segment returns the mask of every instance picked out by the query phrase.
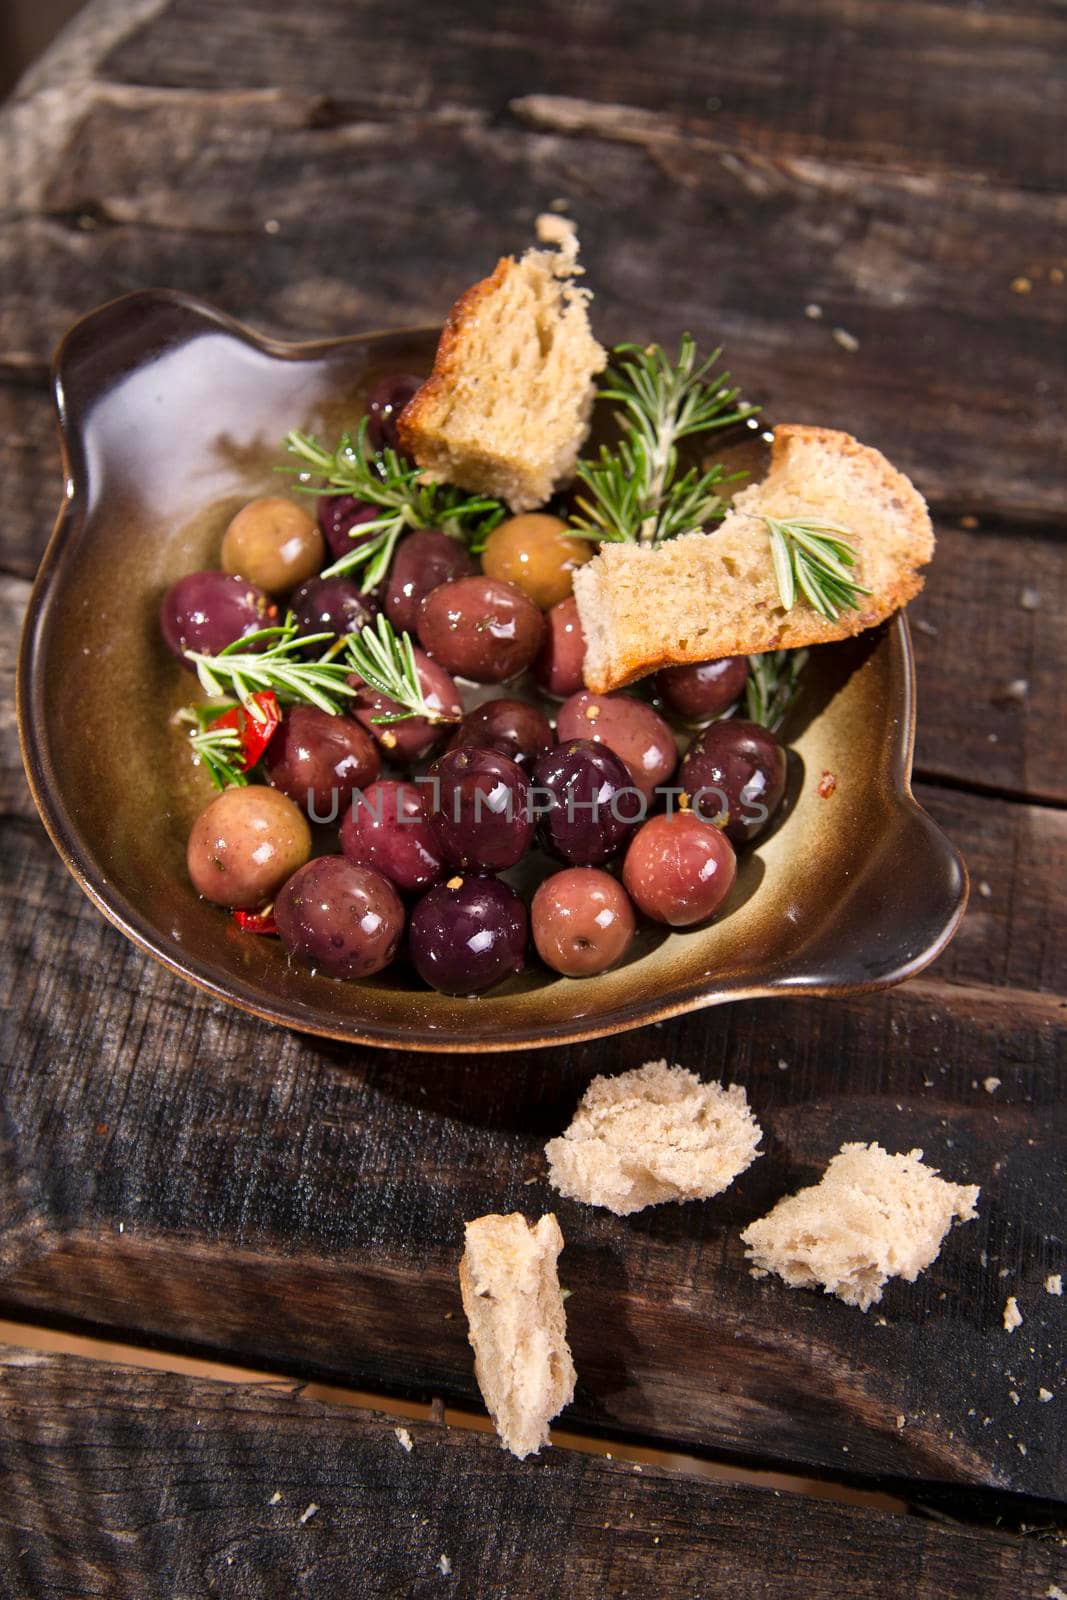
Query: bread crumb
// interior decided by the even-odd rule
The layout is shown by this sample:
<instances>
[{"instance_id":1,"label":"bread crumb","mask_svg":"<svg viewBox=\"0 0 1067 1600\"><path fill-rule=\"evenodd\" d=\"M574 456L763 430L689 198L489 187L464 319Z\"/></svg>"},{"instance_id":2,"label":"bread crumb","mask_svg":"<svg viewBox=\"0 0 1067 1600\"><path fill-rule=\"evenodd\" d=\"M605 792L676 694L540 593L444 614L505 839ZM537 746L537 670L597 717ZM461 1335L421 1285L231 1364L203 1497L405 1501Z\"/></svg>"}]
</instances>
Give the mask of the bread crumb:
<instances>
[{"instance_id":1,"label":"bread crumb","mask_svg":"<svg viewBox=\"0 0 1067 1600\"><path fill-rule=\"evenodd\" d=\"M831 1159L819 1183L780 1200L768 1215L750 1225L740 1234L757 1269L775 1272L792 1288L822 1288L864 1311L880 1300L885 1283L893 1276L911 1282L935 1260L954 1218L973 1220L980 1188L941 1179L935 1169L922 1165L922 1150L892 1155L877 1144L849 1143Z\"/></svg>"},{"instance_id":2,"label":"bread crumb","mask_svg":"<svg viewBox=\"0 0 1067 1600\"><path fill-rule=\"evenodd\" d=\"M282 1499L281 1491L275 1490L268 1503L272 1505L278 1504Z\"/></svg>"},{"instance_id":3,"label":"bread crumb","mask_svg":"<svg viewBox=\"0 0 1067 1600\"><path fill-rule=\"evenodd\" d=\"M987 1093L992 1094L1001 1086L1002 1080L995 1076L987 1076L983 1081L983 1087Z\"/></svg>"},{"instance_id":4,"label":"bread crumb","mask_svg":"<svg viewBox=\"0 0 1067 1600\"><path fill-rule=\"evenodd\" d=\"M397 1426L394 1430L395 1435L400 1445L405 1452L410 1454L413 1448L413 1442L409 1431L406 1427Z\"/></svg>"},{"instance_id":5,"label":"bread crumb","mask_svg":"<svg viewBox=\"0 0 1067 1600\"><path fill-rule=\"evenodd\" d=\"M549 1212L531 1227L519 1212L504 1216L490 1214L465 1224L465 1248L459 1271L462 1297L475 1357L475 1375L502 1444L521 1460L549 1443L548 1422L572 1400L576 1375L566 1337L566 1317L556 1264L564 1242L556 1217Z\"/></svg>"},{"instance_id":6,"label":"bread crumb","mask_svg":"<svg viewBox=\"0 0 1067 1600\"><path fill-rule=\"evenodd\" d=\"M1041 1386L1038 1392L1038 1399L1040 1403L1049 1403L1054 1397L1053 1391Z\"/></svg>"},{"instance_id":7,"label":"bread crumb","mask_svg":"<svg viewBox=\"0 0 1067 1600\"><path fill-rule=\"evenodd\" d=\"M1020 1396L1016 1390L1013 1389L1009 1391L1009 1397L1014 1405L1018 1406L1020 1402Z\"/></svg>"},{"instance_id":8,"label":"bread crumb","mask_svg":"<svg viewBox=\"0 0 1067 1600\"><path fill-rule=\"evenodd\" d=\"M860 347L860 342L855 336L845 329L840 327L835 327L832 331L832 336L836 343L848 353L856 353Z\"/></svg>"},{"instance_id":9,"label":"bread crumb","mask_svg":"<svg viewBox=\"0 0 1067 1600\"><path fill-rule=\"evenodd\" d=\"M971 513L960 517L959 521L961 529L972 530L979 528L979 518Z\"/></svg>"},{"instance_id":10,"label":"bread crumb","mask_svg":"<svg viewBox=\"0 0 1067 1600\"><path fill-rule=\"evenodd\" d=\"M820 320L823 315L823 309L818 303L810 303L805 306L804 311L805 316L811 320Z\"/></svg>"},{"instance_id":11,"label":"bread crumb","mask_svg":"<svg viewBox=\"0 0 1067 1600\"><path fill-rule=\"evenodd\" d=\"M298 1520L301 1525L305 1524L318 1513L320 1508L315 1502L310 1502Z\"/></svg>"},{"instance_id":12,"label":"bread crumb","mask_svg":"<svg viewBox=\"0 0 1067 1600\"><path fill-rule=\"evenodd\" d=\"M701 1082L695 1073L659 1060L613 1077L594 1077L564 1134L546 1144L550 1183L563 1195L625 1216L654 1204L708 1198L725 1190L757 1157L762 1132L751 1113L743 1087Z\"/></svg>"},{"instance_id":13,"label":"bread crumb","mask_svg":"<svg viewBox=\"0 0 1067 1600\"><path fill-rule=\"evenodd\" d=\"M1015 277L1011 282L1010 288L1013 293L1021 295L1030 293L1033 287L1031 279L1023 275Z\"/></svg>"},{"instance_id":14,"label":"bread crumb","mask_svg":"<svg viewBox=\"0 0 1067 1600\"><path fill-rule=\"evenodd\" d=\"M897 1414L895 1420L897 1429L903 1429L906 1424L906 1417L902 1414Z\"/></svg>"},{"instance_id":15,"label":"bread crumb","mask_svg":"<svg viewBox=\"0 0 1067 1600\"><path fill-rule=\"evenodd\" d=\"M1046 1600L1067 1600L1067 1594L1057 1584L1051 1584L1045 1592Z\"/></svg>"},{"instance_id":16,"label":"bread crumb","mask_svg":"<svg viewBox=\"0 0 1067 1600\"><path fill-rule=\"evenodd\" d=\"M438 1560L438 1566L440 1571L443 1576L448 1577L452 1575L453 1570L452 1563L447 1554L441 1553Z\"/></svg>"},{"instance_id":17,"label":"bread crumb","mask_svg":"<svg viewBox=\"0 0 1067 1600\"><path fill-rule=\"evenodd\" d=\"M1056 1296L1062 1296L1062 1274L1052 1274L1046 1277L1044 1287L1046 1292L1051 1295Z\"/></svg>"},{"instance_id":18,"label":"bread crumb","mask_svg":"<svg viewBox=\"0 0 1067 1600\"><path fill-rule=\"evenodd\" d=\"M1003 1326L1006 1331L1011 1332L1022 1325L1024 1319L1018 1307L1016 1297L1010 1295L1006 1301L1003 1314Z\"/></svg>"},{"instance_id":19,"label":"bread crumb","mask_svg":"<svg viewBox=\"0 0 1067 1600\"><path fill-rule=\"evenodd\" d=\"M1027 611L1037 611L1041 605L1041 594L1037 589L1030 587L1024 587L1020 592L1018 604L1023 609Z\"/></svg>"}]
</instances>

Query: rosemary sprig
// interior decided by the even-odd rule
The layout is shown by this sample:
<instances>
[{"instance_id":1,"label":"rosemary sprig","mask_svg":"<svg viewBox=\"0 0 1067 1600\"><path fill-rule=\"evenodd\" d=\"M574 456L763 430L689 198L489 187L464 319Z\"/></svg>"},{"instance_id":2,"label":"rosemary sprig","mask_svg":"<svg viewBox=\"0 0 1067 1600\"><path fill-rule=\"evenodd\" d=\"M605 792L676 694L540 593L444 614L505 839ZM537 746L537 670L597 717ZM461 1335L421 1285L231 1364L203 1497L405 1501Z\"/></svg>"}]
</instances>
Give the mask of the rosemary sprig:
<instances>
[{"instance_id":1,"label":"rosemary sprig","mask_svg":"<svg viewBox=\"0 0 1067 1600\"><path fill-rule=\"evenodd\" d=\"M361 587L365 593L379 584L390 566L398 538L410 529L437 528L462 542L479 546L508 512L500 500L484 496L471 496L456 487L425 482L420 468L409 464L390 447L369 455L367 448L367 417L360 422L355 438L349 433L343 434L337 448L330 452L313 436L294 431L286 435L286 446L302 465L278 470L295 472L299 489L318 495L350 495L381 508L379 515L359 524L352 532L359 542L323 572L322 576L335 576L363 567Z\"/></svg>"},{"instance_id":2,"label":"rosemary sprig","mask_svg":"<svg viewBox=\"0 0 1067 1600\"><path fill-rule=\"evenodd\" d=\"M247 786L248 778L242 767L243 757L241 737L237 729L231 727L221 728L212 725L233 706L234 702L226 701L207 705L194 705L182 708L176 715L176 720L191 725L188 737L195 756L204 766L214 786L221 791L232 786Z\"/></svg>"},{"instance_id":3,"label":"rosemary sprig","mask_svg":"<svg viewBox=\"0 0 1067 1600\"><path fill-rule=\"evenodd\" d=\"M749 720L760 724L775 732L782 726L798 692L800 678L809 658L806 648L768 652L749 656L749 673L744 692L745 715Z\"/></svg>"},{"instance_id":4,"label":"rosemary sprig","mask_svg":"<svg viewBox=\"0 0 1067 1600\"><path fill-rule=\"evenodd\" d=\"M423 695L411 639L407 631L397 635L384 613L379 613L375 624L369 624L357 635L349 635L347 639L348 668L357 673L370 686L402 708L395 712L379 714L370 719L374 724L388 725L420 716L432 724L459 722L460 717L430 706Z\"/></svg>"},{"instance_id":5,"label":"rosemary sprig","mask_svg":"<svg viewBox=\"0 0 1067 1600\"><path fill-rule=\"evenodd\" d=\"M342 709L338 698L351 698L357 691L346 682L351 669L345 659L336 659L345 642L328 633L300 636L290 612L282 625L264 628L230 643L215 656L193 651L184 652L194 665L204 692L215 696L231 691L246 707L253 692L271 690L285 703L307 703L334 715ZM328 641L330 645L318 661L305 661L296 654L308 646ZM267 648L257 653L248 648L255 643L267 643Z\"/></svg>"},{"instance_id":6,"label":"rosemary sprig","mask_svg":"<svg viewBox=\"0 0 1067 1600\"><path fill-rule=\"evenodd\" d=\"M806 517L780 519L767 515L762 518L769 532L776 578L783 606L789 611L795 603L798 588L816 612L829 620L835 620L842 610L855 608L858 596L872 593L856 580L851 571L857 559L857 553L849 538L849 531L837 525Z\"/></svg>"},{"instance_id":7,"label":"rosemary sprig","mask_svg":"<svg viewBox=\"0 0 1067 1600\"><path fill-rule=\"evenodd\" d=\"M597 461L579 461L576 470L590 497L579 496L574 532L603 541L658 543L722 517L726 505L718 489L741 474L728 475L718 463L702 472L693 467L678 477L678 444L684 438L726 427L753 415L758 408L738 400L739 389L730 386L729 374L714 372L721 350L698 362L695 341L687 333L682 339L677 358L672 361L660 346L620 345L598 398L614 401L622 408L616 415L623 435L613 450L602 446Z\"/></svg>"}]
</instances>

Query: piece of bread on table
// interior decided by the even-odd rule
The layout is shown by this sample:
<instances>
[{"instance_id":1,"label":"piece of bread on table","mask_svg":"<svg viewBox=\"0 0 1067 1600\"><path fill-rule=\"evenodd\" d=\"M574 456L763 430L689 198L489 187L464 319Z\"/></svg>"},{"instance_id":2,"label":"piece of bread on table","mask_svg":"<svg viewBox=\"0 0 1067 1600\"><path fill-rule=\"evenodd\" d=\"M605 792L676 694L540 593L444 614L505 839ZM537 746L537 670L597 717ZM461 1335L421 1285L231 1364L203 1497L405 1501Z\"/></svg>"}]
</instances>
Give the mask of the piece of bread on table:
<instances>
[{"instance_id":1,"label":"piece of bread on table","mask_svg":"<svg viewBox=\"0 0 1067 1600\"><path fill-rule=\"evenodd\" d=\"M722 523L710 531L685 534L658 547L605 543L597 557L574 573L574 592L586 642L585 681L588 688L603 694L663 667L838 640L871 627L908 602L923 587L919 568L930 561L935 543L926 504L916 488L879 453L844 433L801 424L776 426L768 476L738 492ZM804 516L844 527L857 551L856 581L871 591L832 622L823 617L800 595L788 613L781 604L764 514L780 518Z\"/></svg>"},{"instance_id":2,"label":"piece of bread on table","mask_svg":"<svg viewBox=\"0 0 1067 1600\"><path fill-rule=\"evenodd\" d=\"M624 1216L654 1204L708 1198L721 1192L756 1159L762 1132L751 1113L743 1087L702 1082L694 1073L659 1060L613 1077L599 1076L592 1080L566 1132L546 1144L550 1183L564 1195Z\"/></svg>"},{"instance_id":3,"label":"piece of bread on table","mask_svg":"<svg viewBox=\"0 0 1067 1600\"><path fill-rule=\"evenodd\" d=\"M574 225L555 215L538 218L538 238L559 248L527 251L520 260L503 257L492 274L468 290L451 309L439 343L433 371L398 418L400 446L425 470L426 477L501 498L517 513L544 505L556 488L572 479L577 456L587 435L595 393L595 376L606 366L607 354L591 333L587 310L591 294L571 281L581 272Z\"/></svg>"},{"instance_id":4,"label":"piece of bread on table","mask_svg":"<svg viewBox=\"0 0 1067 1600\"><path fill-rule=\"evenodd\" d=\"M459 1271L462 1299L474 1351L476 1379L503 1445L521 1460L549 1442L548 1422L572 1400L576 1375L567 1341L564 1303L557 1272L557 1260L564 1242L556 1217L547 1213L531 1228L520 1213L487 1215L465 1224L465 1248Z\"/></svg>"},{"instance_id":5,"label":"piece of bread on table","mask_svg":"<svg viewBox=\"0 0 1067 1600\"><path fill-rule=\"evenodd\" d=\"M820 1182L782 1199L766 1216L747 1227L741 1234L756 1277L775 1272L791 1287L818 1287L865 1311L880 1300L885 1283L894 1275L911 1282L935 1260L954 1218L966 1221L975 1218L979 1187L950 1183L922 1163L922 1150L893 1155L875 1144L849 1143L830 1161Z\"/></svg>"}]
</instances>

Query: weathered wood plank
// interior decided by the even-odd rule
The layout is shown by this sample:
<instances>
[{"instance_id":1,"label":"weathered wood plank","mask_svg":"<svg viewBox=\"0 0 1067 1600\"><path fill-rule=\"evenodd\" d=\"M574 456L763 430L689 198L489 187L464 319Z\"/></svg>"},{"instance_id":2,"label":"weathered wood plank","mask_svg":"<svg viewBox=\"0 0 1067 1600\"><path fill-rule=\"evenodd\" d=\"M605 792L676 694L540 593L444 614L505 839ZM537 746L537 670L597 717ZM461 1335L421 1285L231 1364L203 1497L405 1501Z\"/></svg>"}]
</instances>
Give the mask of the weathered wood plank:
<instances>
[{"instance_id":1,"label":"weathered wood plank","mask_svg":"<svg viewBox=\"0 0 1067 1600\"><path fill-rule=\"evenodd\" d=\"M834 0L814 8L797 0L776 0L755 10L738 0L695 11L681 0L649 8L632 0L590 0L533 11L519 0L471 5L454 0L435 6L431 31L418 8L402 7L387 16L366 1L321 0L311 18L276 0L231 0L222 17L209 0L172 0L161 15L113 50L102 64L103 74L129 83L182 88L294 88L329 97L351 115L380 118L438 103L496 113L507 101L534 93L587 99L595 112L612 101L644 112L651 128L679 126L690 139L724 139L767 154L791 153L932 170L976 171L1031 187L1062 187L1065 175L1060 98L1035 92L1067 47L1067 24L1055 4L999 4L973 11L915 0L887 9ZM197 44L207 28L218 51L208 55Z\"/></svg>"},{"instance_id":2,"label":"weathered wood plank","mask_svg":"<svg viewBox=\"0 0 1067 1600\"><path fill-rule=\"evenodd\" d=\"M922 980L888 996L846 1002L737 1005L573 1050L451 1062L321 1044L264 1027L203 1000L140 956L90 910L33 825L7 824L0 961L12 1002L0 1040L0 1101L12 1138L3 1208L20 1220L0 1240L0 1302L22 1315L72 1317L353 1383L477 1402L454 1274L465 1218L492 1210L557 1208L568 1243L562 1266L580 1375L575 1424L857 1472L1002 1485L1042 1495L1065 1493L1064 1441L1037 1393L1063 1384L1062 1303L1043 1292L1045 1275L1065 1268L1067 1221L1058 1166L1065 1070L1063 1001L1054 996ZM745 1084L765 1130L767 1155L720 1201L620 1220L556 1198L543 1181L543 1139L564 1126L585 1079L597 1070L620 1070L659 1055ZM857 1137L924 1151L952 1178L983 1184L980 1220L952 1236L938 1264L914 1286L890 1285L883 1307L865 1317L837 1302L748 1277L738 1231L783 1193L812 1178L841 1143ZM1025 915L996 894L979 902L987 936L956 969L1012 978L1016 953L998 974L983 949L1036 939L1011 920ZM1015 1292L1027 1322L1014 1337L1000 1327L1005 1295Z\"/></svg>"},{"instance_id":3,"label":"weathered wood plank","mask_svg":"<svg viewBox=\"0 0 1067 1600\"><path fill-rule=\"evenodd\" d=\"M1060 423L1055 362L1067 285L1062 279L1067 198L961 180L945 185L870 169L758 156L748 149L686 143L684 168L666 172L657 153L639 144L488 123L484 117L440 107L394 120L323 125L317 102L291 93L212 95L100 90L87 94L42 149L33 145L33 100L8 115L13 214L0 231L0 362L40 364L70 322L99 301L147 283L169 283L216 302L269 332L298 337L440 319L455 295L501 253L524 244L536 212L562 194L581 222L603 336L673 339L689 327L705 342L723 341L746 391L773 415L842 426L885 449L943 510L1061 520ZM656 228L634 227L634 218L655 215ZM1011 292L1022 275L1032 292Z\"/></svg>"},{"instance_id":4,"label":"weathered wood plank","mask_svg":"<svg viewBox=\"0 0 1067 1600\"><path fill-rule=\"evenodd\" d=\"M517 1600L596 1600L603 1594L731 1600L801 1590L811 1600L847 1593L859 1600L881 1600L888 1590L921 1600L982 1595L994 1600L1044 1592L1065 1569L1061 1550L1037 1542L746 1486L710 1483L648 1465L636 1474L628 1464L560 1449L520 1465L484 1433L409 1422L410 1453L400 1446L391 1417L307 1399L280 1386L232 1385L8 1349L0 1353L0 1463L7 1487L0 1510L0 1546L11 1591L42 1597L134 1594L140 1600L209 1594L247 1600L321 1593L364 1597L498 1594Z\"/></svg>"}]
</instances>

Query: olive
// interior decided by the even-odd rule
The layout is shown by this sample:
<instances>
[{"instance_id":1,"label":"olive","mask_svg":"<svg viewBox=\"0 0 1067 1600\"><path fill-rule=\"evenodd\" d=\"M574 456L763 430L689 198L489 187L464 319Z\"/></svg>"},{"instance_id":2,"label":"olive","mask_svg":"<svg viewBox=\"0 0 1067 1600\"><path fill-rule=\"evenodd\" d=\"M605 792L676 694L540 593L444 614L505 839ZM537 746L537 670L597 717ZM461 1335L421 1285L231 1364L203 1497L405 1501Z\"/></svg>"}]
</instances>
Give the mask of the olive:
<instances>
[{"instance_id":1,"label":"olive","mask_svg":"<svg viewBox=\"0 0 1067 1600\"><path fill-rule=\"evenodd\" d=\"M241 578L214 570L189 573L170 587L163 598L160 611L160 626L166 646L188 671L197 669L184 653L190 651L213 655L238 639L271 626L277 622L278 608L260 588ZM262 647L262 641L247 648L253 651Z\"/></svg>"},{"instance_id":2,"label":"olive","mask_svg":"<svg viewBox=\"0 0 1067 1600\"><path fill-rule=\"evenodd\" d=\"M427 529L413 532L401 541L397 547L386 586L384 607L387 617L397 631L414 631L419 605L424 597L440 584L476 573L475 564L463 546L456 540L437 530Z\"/></svg>"},{"instance_id":3,"label":"olive","mask_svg":"<svg viewBox=\"0 0 1067 1600\"><path fill-rule=\"evenodd\" d=\"M417 619L418 638L426 651L449 672L480 683L504 682L529 668L539 648L543 627L542 613L516 586L478 575L447 582L433 589L420 603Z\"/></svg>"},{"instance_id":4,"label":"olive","mask_svg":"<svg viewBox=\"0 0 1067 1600\"><path fill-rule=\"evenodd\" d=\"M326 550L324 539L314 519L300 506L281 497L263 497L248 503L230 522L222 541L221 564L225 571L242 577L271 593L285 592L303 583L317 573L324 563Z\"/></svg>"},{"instance_id":5,"label":"olive","mask_svg":"<svg viewBox=\"0 0 1067 1600\"><path fill-rule=\"evenodd\" d=\"M646 702L625 694L596 695L590 691L582 691L570 697L561 707L557 721L557 738L561 744L579 738L602 744L619 756L629 771L633 783L650 802L657 790L667 783L677 765L678 751L674 735L665 721Z\"/></svg>"},{"instance_id":6,"label":"olive","mask_svg":"<svg viewBox=\"0 0 1067 1600\"><path fill-rule=\"evenodd\" d=\"M500 523L488 537L481 557L483 572L490 578L514 584L542 609L547 610L572 594L574 570L593 557L594 549L590 541L574 536L562 519L548 514L535 512L516 515Z\"/></svg>"},{"instance_id":7,"label":"olive","mask_svg":"<svg viewBox=\"0 0 1067 1600\"><path fill-rule=\"evenodd\" d=\"M748 674L748 657L740 655L689 665L660 669L655 678L656 689L668 708L687 721L700 722L718 716L730 708L744 692Z\"/></svg>"},{"instance_id":8,"label":"olive","mask_svg":"<svg viewBox=\"0 0 1067 1600\"><path fill-rule=\"evenodd\" d=\"M462 719L462 705L455 685L447 672L421 650L415 649L414 656L419 684L425 703L441 720L434 720L424 717L408 717L394 723L376 722L375 718L398 713L403 709L396 702L367 684L355 673L347 681L359 690L351 704L351 713L376 739L389 759L399 762L411 762L423 758L440 745L449 729Z\"/></svg>"},{"instance_id":9,"label":"olive","mask_svg":"<svg viewBox=\"0 0 1067 1600\"><path fill-rule=\"evenodd\" d=\"M290 878L276 899L275 916L279 934L288 953L326 976L349 979L366 977L382 970L392 961L404 932L404 909L393 885L379 872L336 855L314 859Z\"/></svg>"},{"instance_id":10,"label":"olive","mask_svg":"<svg viewBox=\"0 0 1067 1600\"><path fill-rule=\"evenodd\" d=\"M584 685L583 671L586 645L575 600L573 596L556 605L547 613L541 645L532 667L533 678L546 694L563 699L581 690Z\"/></svg>"},{"instance_id":11,"label":"olive","mask_svg":"<svg viewBox=\"0 0 1067 1600\"><path fill-rule=\"evenodd\" d=\"M694 739L682 763L679 779L695 810L709 821L725 817L725 833L734 843L741 844L751 841L766 827L782 803L787 779L787 759L785 749L772 732L761 725L735 718L711 724Z\"/></svg>"},{"instance_id":12,"label":"olive","mask_svg":"<svg viewBox=\"0 0 1067 1600\"><path fill-rule=\"evenodd\" d=\"M675 927L686 927L706 920L714 914L728 894L736 877L736 859L732 846L720 830L691 811L680 811L654 817L641 826L629 847L623 866L623 883L639 909L651 919Z\"/></svg>"},{"instance_id":13,"label":"olive","mask_svg":"<svg viewBox=\"0 0 1067 1600\"><path fill-rule=\"evenodd\" d=\"M602 973L622 959L632 942L637 927L633 906L624 888L609 873L594 867L574 867L555 873L539 885L531 905L531 931L538 954L548 967L569 977L584 977Z\"/></svg>"},{"instance_id":14,"label":"olive","mask_svg":"<svg viewBox=\"0 0 1067 1600\"><path fill-rule=\"evenodd\" d=\"M307 821L293 801L274 788L255 786L229 788L215 798L196 819L188 842L187 861L189 875L197 892L215 904L252 910L270 901L284 882L309 859L312 841Z\"/></svg>"},{"instance_id":15,"label":"olive","mask_svg":"<svg viewBox=\"0 0 1067 1600\"><path fill-rule=\"evenodd\" d=\"M364 727L348 716L331 715L313 706L293 706L286 714L267 748L265 763L270 783L310 813L314 821L321 823L336 821L356 790L366 788L377 779L381 763L377 744Z\"/></svg>"}]
</instances>

